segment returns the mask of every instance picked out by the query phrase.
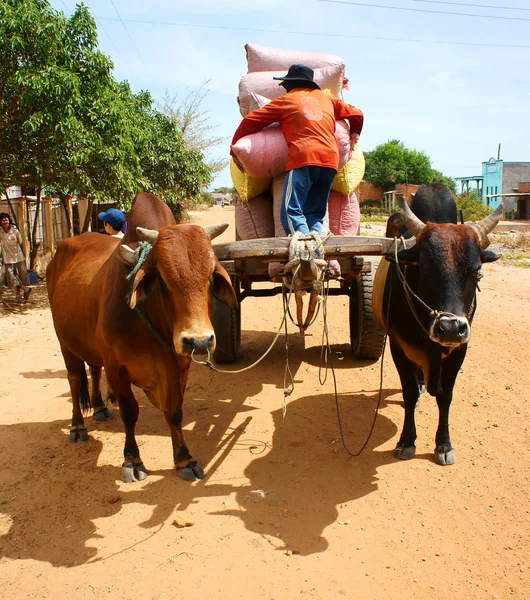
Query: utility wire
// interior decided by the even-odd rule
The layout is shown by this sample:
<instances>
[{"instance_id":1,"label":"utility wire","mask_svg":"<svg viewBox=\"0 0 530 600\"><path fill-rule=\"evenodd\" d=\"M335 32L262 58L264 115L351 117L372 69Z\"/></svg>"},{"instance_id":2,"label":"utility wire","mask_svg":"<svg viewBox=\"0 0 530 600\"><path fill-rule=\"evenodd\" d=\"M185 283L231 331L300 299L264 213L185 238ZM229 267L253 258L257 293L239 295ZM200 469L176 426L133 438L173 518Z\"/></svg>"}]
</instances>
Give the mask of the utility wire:
<instances>
[{"instance_id":1,"label":"utility wire","mask_svg":"<svg viewBox=\"0 0 530 600\"><path fill-rule=\"evenodd\" d=\"M134 78L134 73L119 51L112 38L107 32L104 27L101 21L95 14L92 8L87 0L85 1L95 19L97 20L102 30L109 39L117 54L125 65Z\"/></svg>"},{"instance_id":2,"label":"utility wire","mask_svg":"<svg viewBox=\"0 0 530 600\"><path fill-rule=\"evenodd\" d=\"M317 0L320 2L340 4L392 10L406 11L411 12L419 12L433 14L440 14L464 17L471 17L487 19L518 21L530 21L530 18L515 17L486 15L465 13L419 9L414 8L398 7L383 5L371 4L351 1L343 0Z\"/></svg>"},{"instance_id":3,"label":"utility wire","mask_svg":"<svg viewBox=\"0 0 530 600\"><path fill-rule=\"evenodd\" d=\"M381 41L410 42L430 44L488 47L511 48L530 48L530 45L498 44L465 42L441 40L432 40L408 38L394 38L378 36L365 36L348 34L296 31L272 29L206 25L202 24L183 23L171 21L161 21L130 19L124 19L125 22L184 27L236 31L241 31L255 33L270 33L288 35L297 35L321 37L332 37ZM113 21L118 20L111 17L101 17L102 20Z\"/></svg>"},{"instance_id":4,"label":"utility wire","mask_svg":"<svg viewBox=\"0 0 530 600\"><path fill-rule=\"evenodd\" d=\"M471 3L451 2L443 0L414 0L417 2L422 2L434 4L450 5L459 6L466 6L470 7L491 9L498 10L503 10L526 11L530 11L530 8L515 7L499 6L476 4Z\"/></svg>"},{"instance_id":5,"label":"utility wire","mask_svg":"<svg viewBox=\"0 0 530 600\"><path fill-rule=\"evenodd\" d=\"M141 61L149 76L152 82L154 83L154 80L148 68L138 50L124 22L115 5L114 0L111 0L112 5L126 33L130 40L132 45Z\"/></svg>"}]
</instances>

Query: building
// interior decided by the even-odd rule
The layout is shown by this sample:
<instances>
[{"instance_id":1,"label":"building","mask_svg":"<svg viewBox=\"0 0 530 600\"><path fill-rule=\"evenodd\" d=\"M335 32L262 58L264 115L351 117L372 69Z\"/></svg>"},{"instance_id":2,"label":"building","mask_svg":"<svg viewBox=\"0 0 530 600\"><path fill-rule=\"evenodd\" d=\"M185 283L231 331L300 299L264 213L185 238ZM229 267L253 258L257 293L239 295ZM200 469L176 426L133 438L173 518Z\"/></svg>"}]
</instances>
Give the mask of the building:
<instances>
[{"instance_id":1,"label":"building","mask_svg":"<svg viewBox=\"0 0 530 600\"><path fill-rule=\"evenodd\" d=\"M492 208L497 208L502 201L506 211L521 211L528 215L524 217L520 214L520 218L529 218L527 203L529 195L520 188L525 188L525 183L530 181L530 162L506 162L499 158L491 158L482 164L482 175L454 178L462 184L462 192L470 190L470 186L476 189L477 198L481 199L484 204Z\"/></svg>"}]
</instances>

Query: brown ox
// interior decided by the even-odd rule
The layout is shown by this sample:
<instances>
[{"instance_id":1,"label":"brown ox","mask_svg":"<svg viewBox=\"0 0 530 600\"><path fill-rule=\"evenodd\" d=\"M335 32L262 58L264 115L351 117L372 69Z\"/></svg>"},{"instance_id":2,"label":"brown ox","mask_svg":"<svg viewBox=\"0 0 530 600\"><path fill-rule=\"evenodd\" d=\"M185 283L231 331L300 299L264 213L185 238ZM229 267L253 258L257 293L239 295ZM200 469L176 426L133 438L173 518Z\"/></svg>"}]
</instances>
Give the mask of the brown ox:
<instances>
[{"instance_id":1,"label":"brown ox","mask_svg":"<svg viewBox=\"0 0 530 600\"><path fill-rule=\"evenodd\" d=\"M134 433L139 411L138 404L131 390L131 383L142 388L152 403L163 411L171 431L175 466L179 475L189 482L205 476L202 468L190 455L182 433L182 406L192 353L214 352L215 336L209 316L212 294L233 308L237 302L228 276L215 257L209 240L226 229L226 224L207 229L192 225L177 225L169 207L154 195L142 193L136 196L128 221L129 229L122 241L95 233L89 233L62 241L47 270L47 284L54 324L67 369L73 403L71 441L88 439L79 399L87 396L85 361L89 365L92 378L92 404L97 421L113 416L104 405L99 387L101 367L105 368L107 380L117 399L126 434L122 472L124 481L143 479L148 476L141 460ZM140 265L134 251L141 241L148 242L146 260Z\"/></svg>"}]
</instances>

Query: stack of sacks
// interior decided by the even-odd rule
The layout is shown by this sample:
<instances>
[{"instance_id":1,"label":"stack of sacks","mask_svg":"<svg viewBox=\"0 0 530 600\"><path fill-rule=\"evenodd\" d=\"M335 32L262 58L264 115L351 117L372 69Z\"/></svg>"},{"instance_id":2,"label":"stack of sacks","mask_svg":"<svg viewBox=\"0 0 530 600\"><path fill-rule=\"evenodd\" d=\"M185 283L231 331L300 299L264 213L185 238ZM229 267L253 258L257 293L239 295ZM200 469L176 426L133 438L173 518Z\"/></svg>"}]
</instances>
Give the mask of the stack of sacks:
<instances>
[{"instance_id":1,"label":"stack of sacks","mask_svg":"<svg viewBox=\"0 0 530 600\"><path fill-rule=\"evenodd\" d=\"M237 159L244 169L243 174L232 159L230 167L234 187L243 203L248 203L248 208L240 204L236 205L236 225L240 239L253 239L260 237L285 236L280 217L280 211L286 174L287 154L287 145L279 124L274 124L257 133L241 138L232 148ZM314 78L321 88L341 98L345 66L342 58L329 54L289 51L246 44L248 72L240 81L238 102L242 116L265 105L272 99L282 94L284 90L273 77L283 76L292 64L304 64L314 69ZM330 196L329 211L329 228L336 235L356 235L359 221L359 207L354 193L364 173L364 157L360 146L351 147L349 126L346 121L338 121L336 129L336 137L339 149L339 170L332 188L337 194Z\"/></svg>"},{"instance_id":2,"label":"stack of sacks","mask_svg":"<svg viewBox=\"0 0 530 600\"><path fill-rule=\"evenodd\" d=\"M248 176L260 179L269 179L286 171L288 156L288 147L283 133L279 124L272 124L259 132L242 137L232 147L234 154ZM339 168L344 167L351 158L353 149L351 148L349 126L345 121L337 121L335 135L339 149Z\"/></svg>"}]
</instances>

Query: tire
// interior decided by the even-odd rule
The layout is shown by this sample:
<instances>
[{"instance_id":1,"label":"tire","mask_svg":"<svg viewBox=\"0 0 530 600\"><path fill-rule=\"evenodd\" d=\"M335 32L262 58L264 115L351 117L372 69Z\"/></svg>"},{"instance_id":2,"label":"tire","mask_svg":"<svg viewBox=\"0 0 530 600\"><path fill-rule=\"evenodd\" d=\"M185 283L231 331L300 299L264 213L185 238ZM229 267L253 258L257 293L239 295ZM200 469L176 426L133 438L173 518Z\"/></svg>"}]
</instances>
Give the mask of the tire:
<instances>
[{"instance_id":1,"label":"tire","mask_svg":"<svg viewBox=\"0 0 530 600\"><path fill-rule=\"evenodd\" d=\"M361 272L352 283L350 290L350 303L349 307L350 319L350 341L353 355L357 358L376 360L380 358L384 347L385 335L383 331L376 322L372 312L372 295L375 267L369 272Z\"/></svg>"},{"instance_id":2,"label":"tire","mask_svg":"<svg viewBox=\"0 0 530 600\"><path fill-rule=\"evenodd\" d=\"M212 300L211 317L212 324L214 328L216 339L216 348L213 356L216 363L223 364L229 364L234 362L239 358L241 351L241 316L239 300L240 292L239 278L236 276L231 276L231 280L238 299L238 307L233 309L218 300L214 297Z\"/></svg>"}]
</instances>

